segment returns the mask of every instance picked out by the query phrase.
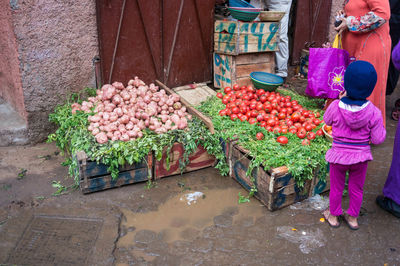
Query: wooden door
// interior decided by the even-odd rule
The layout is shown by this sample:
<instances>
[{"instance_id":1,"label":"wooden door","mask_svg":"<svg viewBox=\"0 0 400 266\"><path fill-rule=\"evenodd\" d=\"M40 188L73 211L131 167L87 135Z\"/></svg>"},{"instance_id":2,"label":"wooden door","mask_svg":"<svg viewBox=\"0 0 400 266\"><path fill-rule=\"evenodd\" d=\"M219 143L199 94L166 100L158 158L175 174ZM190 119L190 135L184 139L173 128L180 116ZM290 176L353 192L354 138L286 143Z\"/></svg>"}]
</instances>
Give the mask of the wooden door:
<instances>
[{"instance_id":1,"label":"wooden door","mask_svg":"<svg viewBox=\"0 0 400 266\"><path fill-rule=\"evenodd\" d=\"M213 26L214 0L97 0L97 13L102 79L104 84L117 80L125 83L136 74L147 83L153 82L158 79L169 86L176 86L196 82L211 81L212 77L211 67L213 40Z\"/></svg>"},{"instance_id":2,"label":"wooden door","mask_svg":"<svg viewBox=\"0 0 400 266\"><path fill-rule=\"evenodd\" d=\"M293 39L293 48L291 53L292 63L295 64L299 63L301 52L302 49L310 47L321 47L324 42L328 41L328 31L330 23L331 10L332 0L297 0L296 3L294 28Z\"/></svg>"}]
</instances>

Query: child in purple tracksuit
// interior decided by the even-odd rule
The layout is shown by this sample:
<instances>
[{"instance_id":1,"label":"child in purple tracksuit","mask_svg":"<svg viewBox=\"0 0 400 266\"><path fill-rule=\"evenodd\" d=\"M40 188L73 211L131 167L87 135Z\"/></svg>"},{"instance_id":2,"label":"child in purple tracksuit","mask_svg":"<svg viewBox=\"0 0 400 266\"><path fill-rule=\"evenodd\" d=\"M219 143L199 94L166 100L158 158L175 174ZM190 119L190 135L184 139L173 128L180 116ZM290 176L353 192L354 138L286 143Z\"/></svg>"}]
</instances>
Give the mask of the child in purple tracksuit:
<instances>
[{"instance_id":1,"label":"child in purple tracksuit","mask_svg":"<svg viewBox=\"0 0 400 266\"><path fill-rule=\"evenodd\" d=\"M350 228L354 230L358 229L358 225L357 218L359 214L362 203L363 193L363 187L366 175L368 161L372 160L370 144L381 144L385 139L386 135L386 131L384 127L381 111L365 98L370 96L375 86L377 79L377 75L373 65L365 61L355 61L349 65L345 72L344 85L346 92L344 96L339 100L334 101L328 108L324 115L324 120L327 125L332 126L332 133L333 139L332 148L328 150L325 157L330 165L330 194L329 198L330 206L323 214L330 226L335 227L341 226L338 216L343 216ZM348 187L349 197L349 207L343 215L341 204L343 192L345 186L346 172L349 173Z\"/></svg>"}]
</instances>

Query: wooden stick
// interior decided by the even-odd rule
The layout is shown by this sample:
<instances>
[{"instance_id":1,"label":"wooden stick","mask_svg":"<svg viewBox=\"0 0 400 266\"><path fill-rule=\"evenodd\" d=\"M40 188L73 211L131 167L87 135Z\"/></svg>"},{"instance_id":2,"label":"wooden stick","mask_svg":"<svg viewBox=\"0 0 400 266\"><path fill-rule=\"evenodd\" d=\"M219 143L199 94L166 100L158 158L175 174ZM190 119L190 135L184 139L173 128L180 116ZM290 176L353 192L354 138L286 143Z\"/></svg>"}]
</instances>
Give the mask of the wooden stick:
<instances>
[{"instance_id":1,"label":"wooden stick","mask_svg":"<svg viewBox=\"0 0 400 266\"><path fill-rule=\"evenodd\" d=\"M206 125L209 129L212 134L216 133L212 122L210 118L206 116L202 113L196 109L191 106L184 98L180 97L180 100L183 105L186 106L187 109L189 113L196 116L202 120ZM162 88L169 94L174 94L175 92L173 91L164 84L158 80L155 80L156 84Z\"/></svg>"}]
</instances>

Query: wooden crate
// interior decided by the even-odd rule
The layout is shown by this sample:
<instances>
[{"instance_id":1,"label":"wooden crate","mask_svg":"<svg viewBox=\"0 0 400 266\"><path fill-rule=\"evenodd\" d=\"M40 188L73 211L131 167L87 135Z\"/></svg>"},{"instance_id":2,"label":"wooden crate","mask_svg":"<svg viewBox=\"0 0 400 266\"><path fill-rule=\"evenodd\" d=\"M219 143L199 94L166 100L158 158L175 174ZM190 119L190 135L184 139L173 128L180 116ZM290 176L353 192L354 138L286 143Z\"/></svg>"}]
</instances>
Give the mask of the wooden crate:
<instances>
[{"instance_id":1,"label":"wooden crate","mask_svg":"<svg viewBox=\"0 0 400 266\"><path fill-rule=\"evenodd\" d=\"M95 161L88 159L86 153L81 151L76 154L75 159L78 165L77 170L79 177L79 184L81 191L85 194L117 187L130 184L146 181L151 178L153 167L153 157L150 153L142 162L131 165L126 165L120 168L118 177L115 179L112 178L110 173L107 170L107 166L104 164L99 164Z\"/></svg>"},{"instance_id":2,"label":"wooden crate","mask_svg":"<svg viewBox=\"0 0 400 266\"><path fill-rule=\"evenodd\" d=\"M167 157L167 149L164 150L162 157L160 161L155 160L154 167L154 176L155 180L174 175L181 174L180 165L180 161L183 157L184 151L183 145L179 143L175 143L171 149L170 154L170 158L169 169L166 161ZM190 163L186 167L183 173L189 172L201 169L215 165L216 161L216 157L209 155L205 149L199 145L197 149L194 153L189 156Z\"/></svg>"},{"instance_id":3,"label":"wooden crate","mask_svg":"<svg viewBox=\"0 0 400 266\"><path fill-rule=\"evenodd\" d=\"M218 88L231 87L236 83L240 86L252 85L250 77L250 73L254 71L261 71L270 73L274 73L275 64L274 57L274 53L268 52L266 53L262 53L242 54L235 56L214 53L214 61L213 65L214 73L214 87Z\"/></svg>"},{"instance_id":4,"label":"wooden crate","mask_svg":"<svg viewBox=\"0 0 400 266\"><path fill-rule=\"evenodd\" d=\"M214 52L221 54L237 55L245 53L253 53L277 51L278 49L277 44L279 40L279 22L250 22L232 21L216 20L214 27Z\"/></svg>"},{"instance_id":5,"label":"wooden crate","mask_svg":"<svg viewBox=\"0 0 400 266\"><path fill-rule=\"evenodd\" d=\"M292 204L303 200L313 195L314 191L325 191L329 186L321 184L325 183L318 180L308 180L303 188L298 187L294 179L288 171L286 165L281 167L266 170L262 167L254 168L251 175L254 179L254 183L257 189L255 196L258 199L271 211L277 210ZM230 169L230 176L249 191L253 185L251 178L246 174L250 164L250 159L246 150L235 144L230 144L231 156L229 159Z\"/></svg>"}]
</instances>

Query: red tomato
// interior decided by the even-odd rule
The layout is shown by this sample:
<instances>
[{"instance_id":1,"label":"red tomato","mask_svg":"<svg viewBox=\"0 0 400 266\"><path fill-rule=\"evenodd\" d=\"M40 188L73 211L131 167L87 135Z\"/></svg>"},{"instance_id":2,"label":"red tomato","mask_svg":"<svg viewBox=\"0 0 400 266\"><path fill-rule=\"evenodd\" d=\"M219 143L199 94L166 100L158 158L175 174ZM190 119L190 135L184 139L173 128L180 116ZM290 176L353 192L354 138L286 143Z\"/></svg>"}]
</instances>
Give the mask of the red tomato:
<instances>
[{"instance_id":1,"label":"red tomato","mask_svg":"<svg viewBox=\"0 0 400 266\"><path fill-rule=\"evenodd\" d=\"M302 141L302 145L306 146L304 145L310 145L310 140L306 139L303 139Z\"/></svg>"},{"instance_id":2,"label":"red tomato","mask_svg":"<svg viewBox=\"0 0 400 266\"><path fill-rule=\"evenodd\" d=\"M278 114L278 118L281 120L285 119L286 117L285 113L281 112Z\"/></svg>"},{"instance_id":3,"label":"red tomato","mask_svg":"<svg viewBox=\"0 0 400 266\"><path fill-rule=\"evenodd\" d=\"M312 140L316 138L316 133L312 132L308 132L307 134L307 138L308 140Z\"/></svg>"},{"instance_id":4,"label":"red tomato","mask_svg":"<svg viewBox=\"0 0 400 266\"><path fill-rule=\"evenodd\" d=\"M238 118L239 117L235 114L231 114L230 117L230 118L232 121Z\"/></svg>"},{"instance_id":5,"label":"red tomato","mask_svg":"<svg viewBox=\"0 0 400 266\"><path fill-rule=\"evenodd\" d=\"M317 126L313 123L311 123L312 130L313 128L314 130Z\"/></svg>"},{"instance_id":6,"label":"red tomato","mask_svg":"<svg viewBox=\"0 0 400 266\"><path fill-rule=\"evenodd\" d=\"M292 107L294 105L298 105L298 104L297 100L293 100L292 102L291 100Z\"/></svg>"},{"instance_id":7,"label":"red tomato","mask_svg":"<svg viewBox=\"0 0 400 266\"><path fill-rule=\"evenodd\" d=\"M319 118L320 117L320 113L318 112L316 112L315 115L316 118Z\"/></svg>"},{"instance_id":8,"label":"red tomato","mask_svg":"<svg viewBox=\"0 0 400 266\"><path fill-rule=\"evenodd\" d=\"M290 126L289 132L293 134L296 134L297 132L297 128L293 126L291 128Z\"/></svg>"},{"instance_id":9,"label":"red tomato","mask_svg":"<svg viewBox=\"0 0 400 266\"><path fill-rule=\"evenodd\" d=\"M304 123L306 120L307 119L303 116L300 116L299 121L300 123Z\"/></svg>"},{"instance_id":10,"label":"red tomato","mask_svg":"<svg viewBox=\"0 0 400 266\"><path fill-rule=\"evenodd\" d=\"M292 105L292 109L295 111L298 111L301 107L297 105Z\"/></svg>"},{"instance_id":11,"label":"red tomato","mask_svg":"<svg viewBox=\"0 0 400 266\"><path fill-rule=\"evenodd\" d=\"M268 113L272 111L272 106L269 102L265 102L267 103L264 103L263 108L264 106L264 110Z\"/></svg>"},{"instance_id":12,"label":"red tomato","mask_svg":"<svg viewBox=\"0 0 400 266\"><path fill-rule=\"evenodd\" d=\"M257 104L255 102L251 102L249 106L250 109L252 110L256 109Z\"/></svg>"},{"instance_id":13,"label":"red tomato","mask_svg":"<svg viewBox=\"0 0 400 266\"><path fill-rule=\"evenodd\" d=\"M268 131L271 132L272 132L272 127L268 125L264 128Z\"/></svg>"},{"instance_id":14,"label":"red tomato","mask_svg":"<svg viewBox=\"0 0 400 266\"><path fill-rule=\"evenodd\" d=\"M263 89L258 89L256 92L257 95L260 96L266 93L265 92Z\"/></svg>"},{"instance_id":15,"label":"red tomato","mask_svg":"<svg viewBox=\"0 0 400 266\"><path fill-rule=\"evenodd\" d=\"M258 140L262 140L264 138L264 134L262 132L258 132L256 135L256 137Z\"/></svg>"},{"instance_id":16,"label":"red tomato","mask_svg":"<svg viewBox=\"0 0 400 266\"><path fill-rule=\"evenodd\" d=\"M267 101L267 97L265 95L261 95L259 98L259 99L261 103L265 103Z\"/></svg>"},{"instance_id":17,"label":"red tomato","mask_svg":"<svg viewBox=\"0 0 400 266\"><path fill-rule=\"evenodd\" d=\"M230 116L232 113L231 109L227 108L225 109L226 111L226 115Z\"/></svg>"},{"instance_id":18,"label":"red tomato","mask_svg":"<svg viewBox=\"0 0 400 266\"><path fill-rule=\"evenodd\" d=\"M237 114L241 113L240 112L240 109L236 106L232 108L232 113Z\"/></svg>"},{"instance_id":19,"label":"red tomato","mask_svg":"<svg viewBox=\"0 0 400 266\"><path fill-rule=\"evenodd\" d=\"M255 118L255 116L256 118L258 114L257 110L252 110L251 113L251 117Z\"/></svg>"},{"instance_id":20,"label":"red tomato","mask_svg":"<svg viewBox=\"0 0 400 266\"><path fill-rule=\"evenodd\" d=\"M293 121L289 120L287 121L286 122L287 126L290 127L294 125Z\"/></svg>"},{"instance_id":21,"label":"red tomato","mask_svg":"<svg viewBox=\"0 0 400 266\"><path fill-rule=\"evenodd\" d=\"M255 89L251 86L247 86L247 92L252 93L256 92L255 91Z\"/></svg>"},{"instance_id":22,"label":"red tomato","mask_svg":"<svg viewBox=\"0 0 400 266\"><path fill-rule=\"evenodd\" d=\"M306 131L311 131L313 129L311 125L312 124L306 124L304 127Z\"/></svg>"},{"instance_id":23,"label":"red tomato","mask_svg":"<svg viewBox=\"0 0 400 266\"><path fill-rule=\"evenodd\" d=\"M313 121L314 124L318 126L321 122L318 118L314 118Z\"/></svg>"},{"instance_id":24,"label":"red tomato","mask_svg":"<svg viewBox=\"0 0 400 266\"><path fill-rule=\"evenodd\" d=\"M248 92L247 95L249 96L250 100L254 98L254 94L252 92Z\"/></svg>"},{"instance_id":25,"label":"red tomato","mask_svg":"<svg viewBox=\"0 0 400 266\"><path fill-rule=\"evenodd\" d=\"M228 94L229 92L233 92L232 91L231 87L225 87L224 90L225 94Z\"/></svg>"},{"instance_id":26,"label":"red tomato","mask_svg":"<svg viewBox=\"0 0 400 266\"><path fill-rule=\"evenodd\" d=\"M285 108L286 106L287 108L292 106L291 102L286 102L285 104Z\"/></svg>"},{"instance_id":27,"label":"red tomato","mask_svg":"<svg viewBox=\"0 0 400 266\"><path fill-rule=\"evenodd\" d=\"M291 116L291 120L294 122L298 122L300 120L300 116L301 116L299 112L295 111L297 112L294 112Z\"/></svg>"},{"instance_id":28,"label":"red tomato","mask_svg":"<svg viewBox=\"0 0 400 266\"><path fill-rule=\"evenodd\" d=\"M230 101L226 98L223 98L222 101L223 104L227 105L229 102Z\"/></svg>"},{"instance_id":29,"label":"red tomato","mask_svg":"<svg viewBox=\"0 0 400 266\"><path fill-rule=\"evenodd\" d=\"M258 121L256 119L252 117L252 119L251 117L248 121L250 124L254 124Z\"/></svg>"},{"instance_id":30,"label":"red tomato","mask_svg":"<svg viewBox=\"0 0 400 266\"><path fill-rule=\"evenodd\" d=\"M245 94L244 93L243 99L249 101L250 99L249 95Z\"/></svg>"},{"instance_id":31,"label":"red tomato","mask_svg":"<svg viewBox=\"0 0 400 266\"><path fill-rule=\"evenodd\" d=\"M247 86L242 86L241 85L240 90L247 90Z\"/></svg>"},{"instance_id":32,"label":"red tomato","mask_svg":"<svg viewBox=\"0 0 400 266\"><path fill-rule=\"evenodd\" d=\"M280 126L277 126L273 127L273 132L276 134L278 134L282 132L282 130Z\"/></svg>"},{"instance_id":33,"label":"red tomato","mask_svg":"<svg viewBox=\"0 0 400 266\"><path fill-rule=\"evenodd\" d=\"M324 135L323 131L321 130L323 129L320 129L316 131L316 135L320 136Z\"/></svg>"},{"instance_id":34,"label":"red tomato","mask_svg":"<svg viewBox=\"0 0 400 266\"><path fill-rule=\"evenodd\" d=\"M297 122L293 124L295 125L294 126L297 128L301 128L302 126L303 125L298 122Z\"/></svg>"},{"instance_id":35,"label":"red tomato","mask_svg":"<svg viewBox=\"0 0 400 266\"><path fill-rule=\"evenodd\" d=\"M275 140L282 145L286 145L288 142L288 138L284 136L280 136Z\"/></svg>"},{"instance_id":36,"label":"red tomato","mask_svg":"<svg viewBox=\"0 0 400 266\"><path fill-rule=\"evenodd\" d=\"M248 120L248 116L246 115L242 115L240 120L243 121L247 121Z\"/></svg>"},{"instance_id":37,"label":"red tomato","mask_svg":"<svg viewBox=\"0 0 400 266\"><path fill-rule=\"evenodd\" d=\"M281 131L282 134L287 134L288 133L288 129L286 128L282 128Z\"/></svg>"},{"instance_id":38,"label":"red tomato","mask_svg":"<svg viewBox=\"0 0 400 266\"><path fill-rule=\"evenodd\" d=\"M273 127L277 124L276 123L275 119L271 118L270 117L267 121L267 124L272 127Z\"/></svg>"},{"instance_id":39,"label":"red tomato","mask_svg":"<svg viewBox=\"0 0 400 266\"><path fill-rule=\"evenodd\" d=\"M260 111L261 110L263 109L263 104L261 102L257 102L256 106L256 110Z\"/></svg>"},{"instance_id":40,"label":"red tomato","mask_svg":"<svg viewBox=\"0 0 400 266\"><path fill-rule=\"evenodd\" d=\"M217 95L216 96L221 99L223 98L223 94L221 93L217 93Z\"/></svg>"},{"instance_id":41,"label":"red tomato","mask_svg":"<svg viewBox=\"0 0 400 266\"><path fill-rule=\"evenodd\" d=\"M305 118L309 117L310 114L309 111L305 111L304 110L303 115Z\"/></svg>"},{"instance_id":42,"label":"red tomato","mask_svg":"<svg viewBox=\"0 0 400 266\"><path fill-rule=\"evenodd\" d=\"M267 126L267 122L265 121L261 121L260 124L261 127L266 127Z\"/></svg>"},{"instance_id":43,"label":"red tomato","mask_svg":"<svg viewBox=\"0 0 400 266\"><path fill-rule=\"evenodd\" d=\"M264 120L264 118L262 114L258 114L256 118L258 122L260 122Z\"/></svg>"},{"instance_id":44,"label":"red tomato","mask_svg":"<svg viewBox=\"0 0 400 266\"><path fill-rule=\"evenodd\" d=\"M224 109L222 110L220 110L219 113L220 116L225 116L226 114L226 110Z\"/></svg>"},{"instance_id":45,"label":"red tomato","mask_svg":"<svg viewBox=\"0 0 400 266\"><path fill-rule=\"evenodd\" d=\"M249 119L251 116L251 111L250 110L246 112L246 115Z\"/></svg>"},{"instance_id":46,"label":"red tomato","mask_svg":"<svg viewBox=\"0 0 400 266\"><path fill-rule=\"evenodd\" d=\"M240 90L239 89L239 85L238 84L234 84L233 86L233 90L236 91Z\"/></svg>"},{"instance_id":47,"label":"red tomato","mask_svg":"<svg viewBox=\"0 0 400 266\"><path fill-rule=\"evenodd\" d=\"M297 135L300 139L302 139L306 137L306 130L302 127L300 128L298 128Z\"/></svg>"},{"instance_id":48,"label":"red tomato","mask_svg":"<svg viewBox=\"0 0 400 266\"><path fill-rule=\"evenodd\" d=\"M273 110L270 112L272 116L277 116L278 115L278 111L277 110Z\"/></svg>"}]
</instances>

